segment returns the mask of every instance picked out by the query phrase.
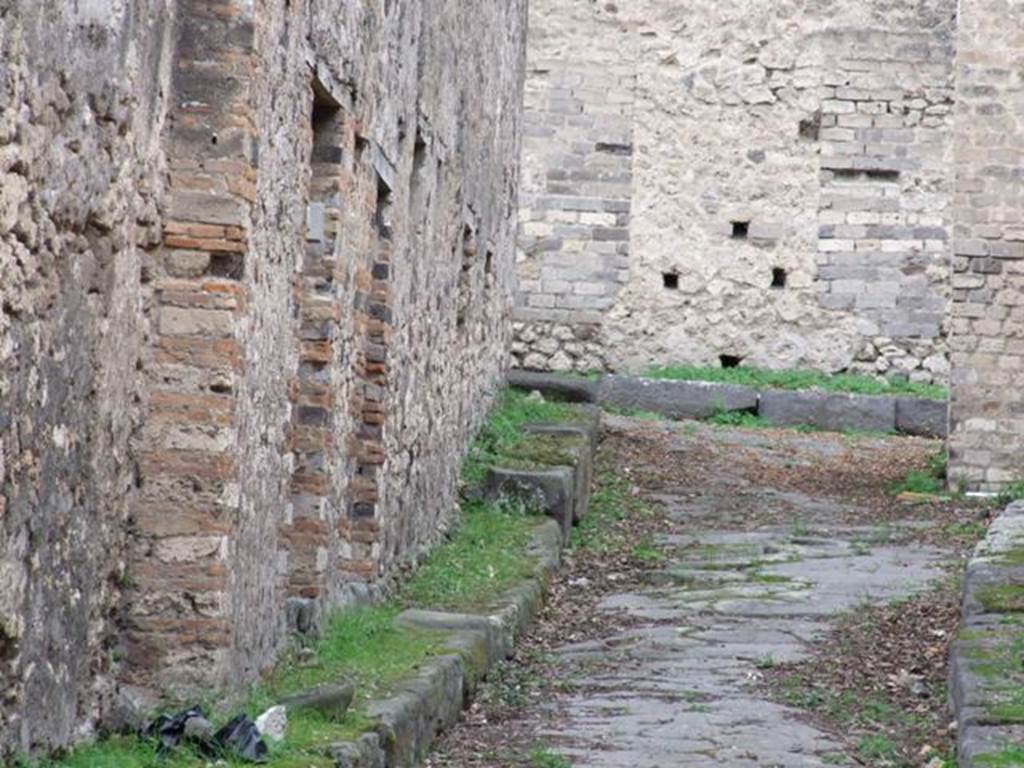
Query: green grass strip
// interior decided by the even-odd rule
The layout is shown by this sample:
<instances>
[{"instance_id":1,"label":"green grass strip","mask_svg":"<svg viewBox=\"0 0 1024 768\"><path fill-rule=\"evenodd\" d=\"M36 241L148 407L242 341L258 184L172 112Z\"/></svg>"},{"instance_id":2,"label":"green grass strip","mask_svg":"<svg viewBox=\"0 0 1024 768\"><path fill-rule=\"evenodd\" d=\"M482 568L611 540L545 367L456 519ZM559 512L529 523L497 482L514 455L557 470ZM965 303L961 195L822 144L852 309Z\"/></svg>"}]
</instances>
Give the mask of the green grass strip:
<instances>
[{"instance_id":1,"label":"green grass strip","mask_svg":"<svg viewBox=\"0 0 1024 768\"><path fill-rule=\"evenodd\" d=\"M935 385L915 383L903 380L885 380L866 375L854 374L830 374L807 370L770 370L752 367L719 368L673 365L648 369L643 375L649 378L670 380L703 381L763 388L791 390L817 390L868 395L904 395L937 400L948 400L948 389Z\"/></svg>"}]
</instances>

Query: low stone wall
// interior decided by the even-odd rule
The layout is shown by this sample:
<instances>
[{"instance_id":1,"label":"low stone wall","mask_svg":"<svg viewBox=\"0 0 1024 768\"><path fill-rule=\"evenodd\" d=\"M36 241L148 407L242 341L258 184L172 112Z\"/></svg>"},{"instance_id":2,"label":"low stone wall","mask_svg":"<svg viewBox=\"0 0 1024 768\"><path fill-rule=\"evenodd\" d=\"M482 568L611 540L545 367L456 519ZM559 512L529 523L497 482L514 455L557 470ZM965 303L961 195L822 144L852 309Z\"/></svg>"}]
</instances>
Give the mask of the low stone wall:
<instances>
[{"instance_id":1,"label":"low stone wall","mask_svg":"<svg viewBox=\"0 0 1024 768\"><path fill-rule=\"evenodd\" d=\"M1009 756L1011 747L1020 750L1024 742L1024 548L1024 502L1014 502L993 523L984 541L979 544L967 568L962 609L962 627L951 649L950 690L955 717L958 724L957 756L959 768L979 768L992 765L1019 765L1019 760Z\"/></svg>"},{"instance_id":2,"label":"low stone wall","mask_svg":"<svg viewBox=\"0 0 1024 768\"><path fill-rule=\"evenodd\" d=\"M763 390L751 387L696 381L659 380L628 376L611 375L592 380L549 374L516 371L509 375L509 384L620 409L652 412L672 418L706 419L720 412L749 412L780 426L808 426L830 430L857 430L879 432L896 432L917 436L943 438L947 435L948 404L944 401L908 397L872 396L814 391Z\"/></svg>"}]
</instances>

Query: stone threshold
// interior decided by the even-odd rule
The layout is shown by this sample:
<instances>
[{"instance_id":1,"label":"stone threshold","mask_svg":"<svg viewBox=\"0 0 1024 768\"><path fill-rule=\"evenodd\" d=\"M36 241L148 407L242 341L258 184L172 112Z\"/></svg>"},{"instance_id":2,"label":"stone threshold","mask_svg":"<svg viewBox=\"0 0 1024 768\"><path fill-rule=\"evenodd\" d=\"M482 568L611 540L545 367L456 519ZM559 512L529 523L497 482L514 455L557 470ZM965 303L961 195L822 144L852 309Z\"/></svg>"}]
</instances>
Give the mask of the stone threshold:
<instances>
[{"instance_id":1,"label":"stone threshold","mask_svg":"<svg viewBox=\"0 0 1024 768\"><path fill-rule=\"evenodd\" d=\"M574 401L592 403L605 407L651 412L675 419L706 419L721 412L750 412L772 424L788 427L805 426L834 431L851 430L903 434L933 438L945 438L948 434L948 402L906 396L864 395L804 390L765 389L712 382L663 380L624 375L604 375L594 380L554 373L542 373L516 370L510 373L508 381L511 386L536 390Z\"/></svg>"}]
</instances>

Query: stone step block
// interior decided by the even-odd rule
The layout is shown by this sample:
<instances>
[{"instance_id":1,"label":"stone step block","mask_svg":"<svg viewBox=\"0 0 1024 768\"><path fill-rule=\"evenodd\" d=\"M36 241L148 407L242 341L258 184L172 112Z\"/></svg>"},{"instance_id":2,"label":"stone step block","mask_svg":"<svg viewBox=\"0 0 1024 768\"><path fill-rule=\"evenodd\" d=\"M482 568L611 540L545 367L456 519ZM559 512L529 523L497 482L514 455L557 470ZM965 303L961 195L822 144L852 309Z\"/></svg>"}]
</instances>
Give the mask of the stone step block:
<instances>
[{"instance_id":1,"label":"stone step block","mask_svg":"<svg viewBox=\"0 0 1024 768\"><path fill-rule=\"evenodd\" d=\"M913 398L899 398L896 402L896 430L905 434L926 437L944 438L948 436L949 401L942 401Z\"/></svg>"},{"instance_id":2,"label":"stone step block","mask_svg":"<svg viewBox=\"0 0 1024 768\"><path fill-rule=\"evenodd\" d=\"M758 391L752 388L734 385L694 381L678 381L645 379L628 376L611 375L603 378L598 391L598 401L602 406L639 411L649 411L672 418L706 419L720 412L755 411L758 406Z\"/></svg>"},{"instance_id":3,"label":"stone step block","mask_svg":"<svg viewBox=\"0 0 1024 768\"><path fill-rule=\"evenodd\" d=\"M758 413L760 417L773 424L780 426L811 426L821 429L838 431L851 430L888 433L896 429L896 404L893 398L809 391L793 391L767 390L761 393Z\"/></svg>"},{"instance_id":4,"label":"stone step block","mask_svg":"<svg viewBox=\"0 0 1024 768\"><path fill-rule=\"evenodd\" d=\"M541 469L516 469L501 467L492 467L489 471L485 487L485 494L488 499L493 500L509 496L522 498L559 522L564 537L568 536L575 514L576 471L571 467L560 467Z\"/></svg>"},{"instance_id":5,"label":"stone step block","mask_svg":"<svg viewBox=\"0 0 1024 768\"><path fill-rule=\"evenodd\" d=\"M598 382L579 377L553 373L548 373L520 370L511 370L508 375L507 381L510 386L522 389L540 391L542 394L571 402L586 403L593 403L597 401L597 392Z\"/></svg>"}]
</instances>

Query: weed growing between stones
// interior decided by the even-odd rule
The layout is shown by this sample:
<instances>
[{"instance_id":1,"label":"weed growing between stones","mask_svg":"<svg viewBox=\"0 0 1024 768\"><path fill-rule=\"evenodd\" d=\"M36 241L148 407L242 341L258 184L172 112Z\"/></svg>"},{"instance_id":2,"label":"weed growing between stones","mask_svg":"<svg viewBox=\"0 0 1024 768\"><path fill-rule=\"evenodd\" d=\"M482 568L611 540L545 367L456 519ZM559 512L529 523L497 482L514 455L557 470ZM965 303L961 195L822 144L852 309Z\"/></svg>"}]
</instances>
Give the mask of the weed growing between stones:
<instances>
[{"instance_id":1,"label":"weed growing between stones","mask_svg":"<svg viewBox=\"0 0 1024 768\"><path fill-rule=\"evenodd\" d=\"M1008 485L997 497L997 503L1001 506L1005 506L1015 501L1024 500L1024 481L1017 481Z\"/></svg>"},{"instance_id":2,"label":"weed growing between stones","mask_svg":"<svg viewBox=\"0 0 1024 768\"><path fill-rule=\"evenodd\" d=\"M914 470L908 473L904 479L893 487L893 493L907 493L933 495L940 495L945 492L947 475L948 455L946 450L942 449L929 458L927 465L924 469Z\"/></svg>"},{"instance_id":3,"label":"weed growing between stones","mask_svg":"<svg viewBox=\"0 0 1024 768\"><path fill-rule=\"evenodd\" d=\"M710 368L676 365L651 368L643 374L650 378L674 380L704 381L764 388L794 390L819 390L833 392L872 395L904 395L939 400L948 399L948 392L945 388L934 385L920 384L898 379L888 380L864 375L842 374L831 375L815 371L801 370L789 370L775 371L744 366L728 368Z\"/></svg>"},{"instance_id":4,"label":"weed growing between stones","mask_svg":"<svg viewBox=\"0 0 1024 768\"><path fill-rule=\"evenodd\" d=\"M532 751L530 755L530 764L531 768L571 768L572 764L564 757L552 752L545 748L537 748Z\"/></svg>"}]
</instances>

